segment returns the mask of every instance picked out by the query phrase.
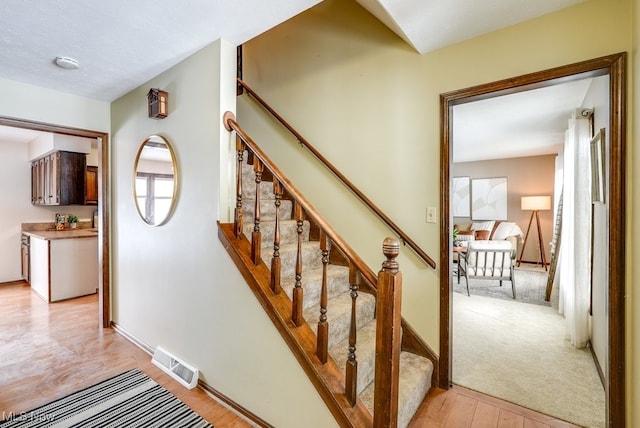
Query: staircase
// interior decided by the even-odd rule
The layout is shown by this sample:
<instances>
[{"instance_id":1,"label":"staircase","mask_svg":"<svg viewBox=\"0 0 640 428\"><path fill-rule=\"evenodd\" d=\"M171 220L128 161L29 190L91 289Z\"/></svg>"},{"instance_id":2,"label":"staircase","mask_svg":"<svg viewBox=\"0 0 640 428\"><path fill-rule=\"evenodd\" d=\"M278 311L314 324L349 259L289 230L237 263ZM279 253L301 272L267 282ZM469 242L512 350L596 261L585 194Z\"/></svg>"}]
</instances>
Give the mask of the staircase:
<instances>
[{"instance_id":1,"label":"staircase","mask_svg":"<svg viewBox=\"0 0 640 428\"><path fill-rule=\"evenodd\" d=\"M393 405L385 410L394 421L376 420L376 411L383 415L385 403L374 403L376 369L376 315L387 311L387 304L378 307L377 279L352 252L350 248L336 238L332 230L310 212L305 201L295 195L296 191L251 141L243 141L238 138L238 200L235 225L220 225L220 238L275 324L278 328L341 426L391 426L406 427L430 390L434 366L428 349L411 328L403 321L398 337L399 367L397 379L397 410ZM394 263L393 257L386 252L387 262ZM379 353L384 356L384 350L380 344Z\"/></svg>"}]
</instances>

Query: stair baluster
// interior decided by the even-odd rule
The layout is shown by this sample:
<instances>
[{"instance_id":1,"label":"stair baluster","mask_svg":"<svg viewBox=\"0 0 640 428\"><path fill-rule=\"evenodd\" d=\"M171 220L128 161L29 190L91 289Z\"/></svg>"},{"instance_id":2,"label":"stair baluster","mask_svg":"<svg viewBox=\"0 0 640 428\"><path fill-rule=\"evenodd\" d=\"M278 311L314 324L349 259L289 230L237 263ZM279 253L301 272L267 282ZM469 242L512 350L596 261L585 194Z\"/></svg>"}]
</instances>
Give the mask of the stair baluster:
<instances>
[{"instance_id":1,"label":"stair baluster","mask_svg":"<svg viewBox=\"0 0 640 428\"><path fill-rule=\"evenodd\" d=\"M254 220L254 229L252 233L251 261L257 266L261 260L261 242L260 219L260 184L262 180L262 175L264 167L263 163L259 159L255 158L254 161L254 166L256 189Z\"/></svg>"},{"instance_id":2,"label":"stair baluster","mask_svg":"<svg viewBox=\"0 0 640 428\"><path fill-rule=\"evenodd\" d=\"M401 314L402 274L399 270L399 264L395 259L399 253L399 242L393 238L386 238L383 243L383 253L387 258L382 265L382 269L378 275L378 296L376 304L376 348L374 392L374 428L396 428L398 412L399 376L399 366L401 347Z\"/></svg>"},{"instance_id":3,"label":"stair baluster","mask_svg":"<svg viewBox=\"0 0 640 428\"><path fill-rule=\"evenodd\" d=\"M358 367L358 362L356 356L357 330L356 315L356 302L358 295L358 291L360 279L360 273L352 263L350 263L349 270L349 278L351 301L351 316L349 336L349 343L345 382L345 388L347 399L351 406L355 406L357 399Z\"/></svg>"},{"instance_id":4,"label":"stair baluster","mask_svg":"<svg viewBox=\"0 0 640 428\"><path fill-rule=\"evenodd\" d=\"M232 114L226 113L225 126L236 131L243 143L236 142L238 153L246 175L236 183L238 197L246 200L235 206L249 212L253 205L251 188L244 184L253 179L251 172L255 173L256 185L254 223L242 225L243 216L234 215L234 224L220 224L219 237L250 286L296 356L336 418L339 426L360 427L406 427L428 390L434 365L427 359L433 354L408 325L404 326L404 340L400 328L401 275L396 260L399 250L399 241L389 238L384 241L383 250L386 257L382 270L377 277L357 254L312 207L300 192L237 124ZM274 225L274 256L271 260L271 274L260 258L262 230L268 234ZM271 210L261 212L261 196L267 197L262 181L272 181L275 215L273 220ZM272 287L286 270L288 276L281 285L287 288L287 292L274 293ZM317 319L318 309L320 313L315 336L312 327L304 319ZM412 398L399 402L399 384L403 384L403 397L409 393ZM235 236L238 229L251 238L251 244ZM282 212L291 199L293 213ZM403 380L399 382L400 358L403 363ZM306 267L304 289L302 285L302 265ZM280 259L280 275L272 276L276 270ZM328 313L329 301L333 310Z\"/></svg>"},{"instance_id":5,"label":"stair baluster","mask_svg":"<svg viewBox=\"0 0 640 428\"><path fill-rule=\"evenodd\" d=\"M329 239L325 231L321 229L320 236L320 247L322 254L322 263L323 265L321 293L320 302L320 315L317 330L317 346L316 353L321 363L324 364L327 362L328 354L329 325L327 319L327 268L329 261L329 254L330 246Z\"/></svg>"},{"instance_id":6,"label":"stair baluster","mask_svg":"<svg viewBox=\"0 0 640 428\"><path fill-rule=\"evenodd\" d=\"M274 179L273 184L273 190L275 198L275 216L273 254L271 265L271 288L274 293L277 294L281 291L281 269L280 246L280 208L283 190L280 180Z\"/></svg>"},{"instance_id":7,"label":"stair baluster","mask_svg":"<svg viewBox=\"0 0 640 428\"><path fill-rule=\"evenodd\" d=\"M236 206L234 214L234 233L236 238L239 239L243 236L243 227L242 190L242 167L244 159L244 154L245 146L240 137L236 136L237 164L236 177Z\"/></svg>"},{"instance_id":8,"label":"stair baluster","mask_svg":"<svg viewBox=\"0 0 640 428\"><path fill-rule=\"evenodd\" d=\"M303 214L302 207L296 203L294 212L297 228L297 249L295 269L295 283L292 295L292 321L295 326L301 326L305 321L303 317L303 289L301 285L302 271L302 253L303 231Z\"/></svg>"}]
</instances>

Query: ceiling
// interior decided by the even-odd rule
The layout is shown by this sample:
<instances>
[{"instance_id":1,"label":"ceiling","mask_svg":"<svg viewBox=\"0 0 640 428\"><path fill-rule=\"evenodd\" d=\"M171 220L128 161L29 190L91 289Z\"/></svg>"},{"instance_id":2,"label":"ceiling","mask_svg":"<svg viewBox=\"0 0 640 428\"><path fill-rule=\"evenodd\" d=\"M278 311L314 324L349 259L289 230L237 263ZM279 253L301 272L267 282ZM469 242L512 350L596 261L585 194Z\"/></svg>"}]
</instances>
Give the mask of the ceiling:
<instances>
[{"instance_id":1,"label":"ceiling","mask_svg":"<svg viewBox=\"0 0 640 428\"><path fill-rule=\"evenodd\" d=\"M0 16L0 76L94 99L110 102L129 92L217 39L223 38L234 44L241 44L314 5L319 0L242 0L190 0L187 7L183 2L172 0L46 0L3 0ZM75 70L67 70L57 67L54 62L57 55L75 58L81 66Z\"/></svg>"},{"instance_id":2,"label":"ceiling","mask_svg":"<svg viewBox=\"0 0 640 428\"><path fill-rule=\"evenodd\" d=\"M422 54L460 42L484 34L513 25L586 1L587 0L537 0L533 1L521 0L355 0L361 5Z\"/></svg>"},{"instance_id":3,"label":"ceiling","mask_svg":"<svg viewBox=\"0 0 640 428\"><path fill-rule=\"evenodd\" d=\"M0 126L0 139L2 142L15 143L27 143L31 141L40 135L45 133L42 132L26 129L3 126Z\"/></svg>"},{"instance_id":4,"label":"ceiling","mask_svg":"<svg viewBox=\"0 0 640 428\"><path fill-rule=\"evenodd\" d=\"M190 0L187 6L174 0L109 0L3 0L0 16L0 77L45 87L110 103L204 47L220 37L238 46L317 4L321 0L242 0ZM585 1L574 0L355 0L421 54L512 25ZM79 61L79 69L65 70L55 65L55 56L69 56ZM530 108L514 109L506 107L506 111L531 112ZM493 116L485 117L484 124L489 125ZM27 138L14 133L11 138ZM500 129L501 125L495 124L492 129Z\"/></svg>"},{"instance_id":5,"label":"ceiling","mask_svg":"<svg viewBox=\"0 0 640 428\"><path fill-rule=\"evenodd\" d=\"M452 115L453 119L453 162L463 162L493 159L556 154L562 148L569 119L576 108L581 107L590 86L595 79L608 79L607 75L595 78L589 78L497 97L454 106Z\"/></svg>"}]
</instances>

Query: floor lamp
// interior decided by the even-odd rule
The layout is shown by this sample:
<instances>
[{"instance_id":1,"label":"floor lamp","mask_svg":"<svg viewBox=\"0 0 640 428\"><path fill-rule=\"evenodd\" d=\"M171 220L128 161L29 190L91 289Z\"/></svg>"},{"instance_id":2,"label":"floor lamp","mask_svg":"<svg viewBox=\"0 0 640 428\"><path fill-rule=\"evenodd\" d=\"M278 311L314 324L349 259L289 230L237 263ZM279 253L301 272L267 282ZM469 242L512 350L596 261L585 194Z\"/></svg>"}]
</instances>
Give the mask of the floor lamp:
<instances>
[{"instance_id":1,"label":"floor lamp","mask_svg":"<svg viewBox=\"0 0 640 428\"><path fill-rule=\"evenodd\" d=\"M544 210L550 210L551 206L551 200L550 196L529 196L521 198L521 207L522 211L531 210L531 215L520 256L517 262L517 266L519 267L522 261L524 252L527 242L532 222L535 216L537 226L539 246L542 263L546 271L547 267L539 216L539 211Z\"/></svg>"}]
</instances>

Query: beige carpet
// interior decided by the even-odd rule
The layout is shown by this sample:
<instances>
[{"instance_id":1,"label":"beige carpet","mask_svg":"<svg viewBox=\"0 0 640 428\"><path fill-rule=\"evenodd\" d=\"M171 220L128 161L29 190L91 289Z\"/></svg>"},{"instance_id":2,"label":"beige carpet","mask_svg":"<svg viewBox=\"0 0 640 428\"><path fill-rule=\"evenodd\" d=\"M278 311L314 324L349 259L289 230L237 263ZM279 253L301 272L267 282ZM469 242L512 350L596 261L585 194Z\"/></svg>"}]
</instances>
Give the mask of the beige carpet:
<instances>
[{"instance_id":1,"label":"beige carpet","mask_svg":"<svg viewBox=\"0 0 640 428\"><path fill-rule=\"evenodd\" d=\"M458 384L585 427L605 427L605 400L604 391L588 349L576 350L564 338L564 319L550 307L482 296L453 293L453 382Z\"/></svg>"},{"instance_id":2,"label":"beige carpet","mask_svg":"<svg viewBox=\"0 0 640 428\"><path fill-rule=\"evenodd\" d=\"M545 296L548 274L542 267L537 267L529 265L523 265L519 268L515 268L514 277L516 292L516 301L549 306L552 304L544 301ZM499 280L477 279L469 279L469 291L471 295L478 295L502 299L513 300L511 281L504 280L501 287ZM462 294L467 295L466 278L461 276L459 285L456 274L453 278L453 291Z\"/></svg>"}]
</instances>

